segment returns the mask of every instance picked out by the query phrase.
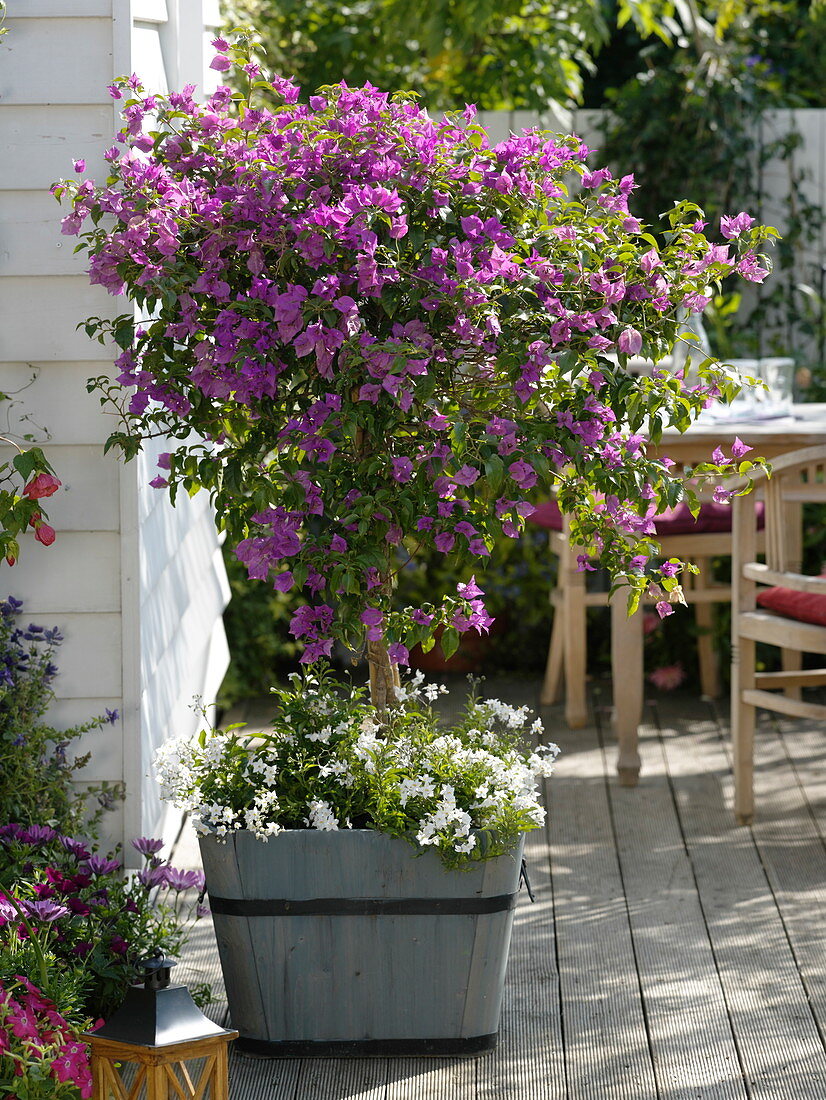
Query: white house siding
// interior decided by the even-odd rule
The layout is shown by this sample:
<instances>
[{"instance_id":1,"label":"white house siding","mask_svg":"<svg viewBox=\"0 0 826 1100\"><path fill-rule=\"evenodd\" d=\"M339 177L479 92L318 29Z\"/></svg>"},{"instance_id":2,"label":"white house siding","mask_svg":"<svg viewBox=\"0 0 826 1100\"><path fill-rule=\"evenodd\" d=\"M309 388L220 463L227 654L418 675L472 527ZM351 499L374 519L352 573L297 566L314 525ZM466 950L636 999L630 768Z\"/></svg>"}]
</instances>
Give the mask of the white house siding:
<instances>
[{"instance_id":1,"label":"white house siding","mask_svg":"<svg viewBox=\"0 0 826 1100\"><path fill-rule=\"evenodd\" d=\"M82 257L73 255L74 239L60 236L61 209L48 192L53 181L72 173L72 158L85 158L89 176L106 178L103 152L111 143L120 118L106 88L116 76L136 71L153 92L193 82L203 89L208 40L219 21L216 1L196 0L8 0L7 34L0 42L0 390L16 395L9 422L17 433L32 432L44 446L65 487L47 505L58 540L48 549L28 537L17 566L0 571L0 594L23 598L26 620L59 626L64 634L52 718L58 727L80 722L108 708L121 711L120 723L85 736L81 747L93 751L85 780L126 780L127 799L107 820L107 834L118 840L149 832L172 838L179 821L159 800L149 769L154 750L165 737L193 731L198 720L189 705L196 694L211 703L229 659L220 616L229 595L208 501L202 495L171 508L164 493L148 488L157 455L124 465L101 450L115 422L85 390L86 379L109 371L113 353L76 330L77 322L91 315L114 316L126 305L87 284Z\"/></svg>"}]
</instances>

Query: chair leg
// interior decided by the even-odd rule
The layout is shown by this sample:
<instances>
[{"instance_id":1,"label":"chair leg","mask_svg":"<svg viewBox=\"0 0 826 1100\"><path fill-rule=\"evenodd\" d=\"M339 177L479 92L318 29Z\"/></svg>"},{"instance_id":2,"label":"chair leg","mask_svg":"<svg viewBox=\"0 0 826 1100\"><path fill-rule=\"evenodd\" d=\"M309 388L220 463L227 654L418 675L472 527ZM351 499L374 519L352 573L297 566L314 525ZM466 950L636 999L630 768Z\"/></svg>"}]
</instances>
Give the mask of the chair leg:
<instances>
[{"instance_id":1,"label":"chair leg","mask_svg":"<svg viewBox=\"0 0 826 1100\"><path fill-rule=\"evenodd\" d=\"M712 604L702 602L695 605L695 616L697 628L697 644L701 691L703 695L715 699L720 693L720 681L719 666L713 638L714 613ZM711 562L707 559L701 559L696 562L698 569L695 582L697 589L706 590L711 586Z\"/></svg>"},{"instance_id":2,"label":"chair leg","mask_svg":"<svg viewBox=\"0 0 826 1100\"><path fill-rule=\"evenodd\" d=\"M564 628L563 623L565 611L562 599L558 599L554 608L552 629L544 678L540 693L540 705L553 705L558 701L561 695L563 678L564 638Z\"/></svg>"},{"instance_id":3,"label":"chair leg","mask_svg":"<svg viewBox=\"0 0 826 1100\"><path fill-rule=\"evenodd\" d=\"M743 701L742 692L754 684L755 642L741 638L736 640L732 660L731 697L731 720L734 785L734 814L738 824L747 825L752 822L754 813L753 772L754 737L756 714L755 707Z\"/></svg>"},{"instance_id":4,"label":"chair leg","mask_svg":"<svg viewBox=\"0 0 826 1100\"><path fill-rule=\"evenodd\" d=\"M563 608L562 625L565 685L565 719L570 729L584 728L588 721L588 710L586 694L587 652L587 628L585 574L577 571L574 556L566 555L566 560L560 560L560 570L565 569L565 574L561 602Z\"/></svg>"},{"instance_id":5,"label":"chair leg","mask_svg":"<svg viewBox=\"0 0 826 1100\"><path fill-rule=\"evenodd\" d=\"M628 787L636 786L640 770L640 758L638 750L638 728L641 721L644 701L644 666L642 616L638 613L629 619L627 615L627 592L620 588L611 599L611 657L614 712L614 727L618 742L617 769L620 785Z\"/></svg>"}]
</instances>

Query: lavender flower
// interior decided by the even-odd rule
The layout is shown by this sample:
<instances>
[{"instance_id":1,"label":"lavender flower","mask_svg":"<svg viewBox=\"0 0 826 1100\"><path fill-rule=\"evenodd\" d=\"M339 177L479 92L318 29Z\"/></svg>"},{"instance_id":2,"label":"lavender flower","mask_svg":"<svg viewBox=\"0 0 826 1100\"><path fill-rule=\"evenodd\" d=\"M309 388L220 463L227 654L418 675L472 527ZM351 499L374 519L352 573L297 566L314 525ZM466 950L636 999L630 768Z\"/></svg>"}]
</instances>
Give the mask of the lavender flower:
<instances>
[{"instance_id":1,"label":"lavender flower","mask_svg":"<svg viewBox=\"0 0 826 1100\"><path fill-rule=\"evenodd\" d=\"M148 889L159 887L164 887L168 885L167 877L169 868L164 865L154 867L147 867L140 871L137 876L139 882Z\"/></svg>"},{"instance_id":2,"label":"lavender flower","mask_svg":"<svg viewBox=\"0 0 826 1100\"><path fill-rule=\"evenodd\" d=\"M59 842L64 849L80 861L88 860L90 856L90 852L83 842L70 837L62 836L58 837Z\"/></svg>"}]
</instances>

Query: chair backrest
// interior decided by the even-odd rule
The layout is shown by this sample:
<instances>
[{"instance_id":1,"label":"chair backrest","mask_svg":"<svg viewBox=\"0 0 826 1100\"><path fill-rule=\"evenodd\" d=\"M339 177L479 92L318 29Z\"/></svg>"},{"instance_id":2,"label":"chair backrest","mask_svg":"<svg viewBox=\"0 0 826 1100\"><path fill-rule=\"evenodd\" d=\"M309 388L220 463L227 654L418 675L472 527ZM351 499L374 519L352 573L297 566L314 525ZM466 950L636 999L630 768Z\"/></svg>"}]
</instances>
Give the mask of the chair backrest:
<instances>
[{"instance_id":1,"label":"chair backrest","mask_svg":"<svg viewBox=\"0 0 826 1100\"><path fill-rule=\"evenodd\" d=\"M809 502L826 502L826 445L819 445L787 453L772 461L771 476L758 472L755 477L755 490L765 502L765 547L766 569L772 573L801 573L800 505ZM756 559L756 546L754 510L750 503L751 494L743 498L736 498L734 504L734 527L735 547L734 556L739 568Z\"/></svg>"},{"instance_id":2,"label":"chair backrest","mask_svg":"<svg viewBox=\"0 0 826 1100\"><path fill-rule=\"evenodd\" d=\"M772 477L765 484L766 563L769 569L783 573L801 571L799 526L800 522L799 504L809 502L826 501L826 446L818 446L785 454L773 463Z\"/></svg>"}]
</instances>

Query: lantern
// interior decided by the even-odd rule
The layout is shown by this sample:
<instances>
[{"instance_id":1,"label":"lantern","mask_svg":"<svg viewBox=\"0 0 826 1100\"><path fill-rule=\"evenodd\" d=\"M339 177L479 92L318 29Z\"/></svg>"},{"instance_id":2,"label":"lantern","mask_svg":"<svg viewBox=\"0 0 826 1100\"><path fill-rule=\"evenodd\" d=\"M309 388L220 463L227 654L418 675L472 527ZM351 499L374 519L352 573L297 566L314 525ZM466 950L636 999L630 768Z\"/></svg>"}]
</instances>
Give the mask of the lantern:
<instances>
[{"instance_id":1,"label":"lantern","mask_svg":"<svg viewBox=\"0 0 826 1100\"><path fill-rule=\"evenodd\" d=\"M222 1028L202 1014L183 985L170 985L170 969L174 962L166 958L155 957L141 961L143 985L130 987L123 1004L99 1030L82 1036L90 1045L90 1058L95 1100L228 1100L228 1042L238 1036L237 1032Z\"/></svg>"}]
</instances>

